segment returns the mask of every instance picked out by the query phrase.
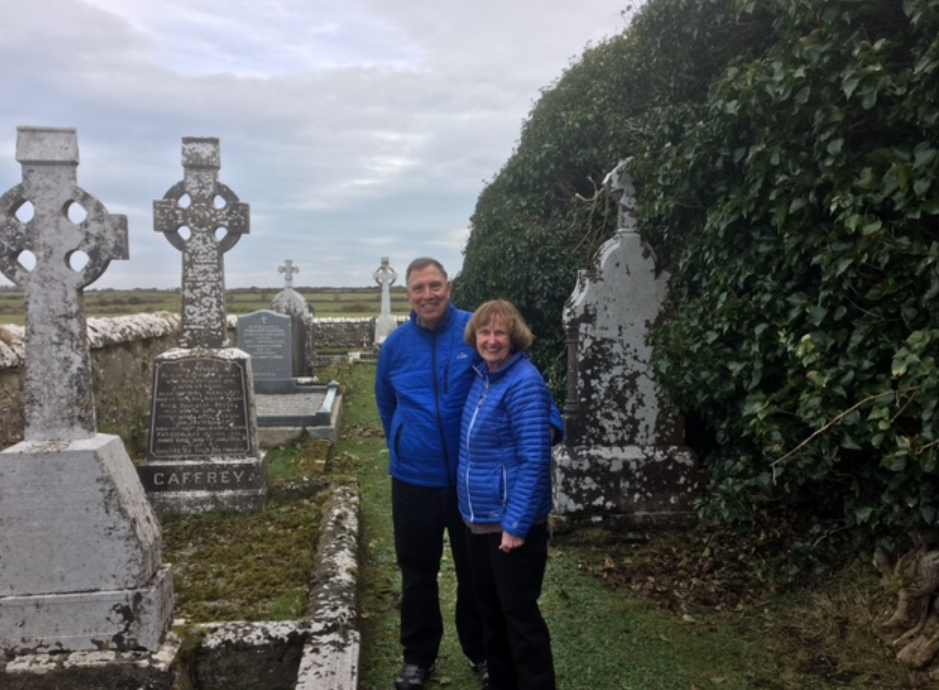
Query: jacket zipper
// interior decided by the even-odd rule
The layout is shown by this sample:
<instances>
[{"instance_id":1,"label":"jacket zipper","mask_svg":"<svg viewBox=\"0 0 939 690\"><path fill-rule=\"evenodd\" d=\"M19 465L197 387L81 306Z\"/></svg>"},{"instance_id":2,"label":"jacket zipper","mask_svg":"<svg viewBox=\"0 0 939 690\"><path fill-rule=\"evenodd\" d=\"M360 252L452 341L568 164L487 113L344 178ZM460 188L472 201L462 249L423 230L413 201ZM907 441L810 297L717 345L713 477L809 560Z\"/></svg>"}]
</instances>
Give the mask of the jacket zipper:
<instances>
[{"instance_id":1,"label":"jacket zipper","mask_svg":"<svg viewBox=\"0 0 939 690\"><path fill-rule=\"evenodd\" d=\"M453 487L456 483L456 478L453 476L450 463L445 430L443 425L440 406L440 393L438 375L437 350L437 341L436 332L431 332L432 344L432 361L433 383L436 413L436 418L438 429L442 443L443 456L448 482Z\"/></svg>"},{"instance_id":2,"label":"jacket zipper","mask_svg":"<svg viewBox=\"0 0 939 690\"><path fill-rule=\"evenodd\" d=\"M477 416L481 409L488 393L489 383L488 377L484 377L484 388L481 396L475 408L467 429L466 448L467 462L467 466L465 478L465 489L470 512L470 522L474 521L475 515L470 487L469 477L471 468L470 441Z\"/></svg>"}]
</instances>

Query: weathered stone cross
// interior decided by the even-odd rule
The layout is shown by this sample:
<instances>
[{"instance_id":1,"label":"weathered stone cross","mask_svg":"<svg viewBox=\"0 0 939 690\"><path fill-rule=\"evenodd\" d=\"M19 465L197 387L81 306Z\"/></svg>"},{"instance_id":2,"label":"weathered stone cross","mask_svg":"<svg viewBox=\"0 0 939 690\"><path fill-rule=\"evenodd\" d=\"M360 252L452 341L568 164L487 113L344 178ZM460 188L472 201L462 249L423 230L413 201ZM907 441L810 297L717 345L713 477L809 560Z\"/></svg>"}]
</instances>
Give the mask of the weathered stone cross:
<instances>
[{"instance_id":1,"label":"weathered stone cross","mask_svg":"<svg viewBox=\"0 0 939 690\"><path fill-rule=\"evenodd\" d=\"M278 271L285 274L285 288L292 288L292 275L299 272L299 268L294 266L292 260L287 259L284 266L278 267Z\"/></svg>"},{"instance_id":2,"label":"weathered stone cross","mask_svg":"<svg viewBox=\"0 0 939 690\"><path fill-rule=\"evenodd\" d=\"M184 179L169 189L162 200L154 201L154 229L164 233L170 243L182 252L182 330L179 345L184 348L222 348L228 345L225 303L223 254L234 246L243 234L250 233L249 205L238 201L238 197L225 185L218 181L220 158L218 138L184 137L182 146ZM179 232L188 228L188 237L184 238ZM220 229L226 230L224 236L216 237Z\"/></svg>"},{"instance_id":3,"label":"weathered stone cross","mask_svg":"<svg viewBox=\"0 0 939 690\"><path fill-rule=\"evenodd\" d=\"M387 316L391 314L390 288L395 282L398 276L394 269L389 266L389 257L382 257L381 262L381 266L372 274L375 281L381 286L381 316Z\"/></svg>"},{"instance_id":4,"label":"weathered stone cross","mask_svg":"<svg viewBox=\"0 0 939 690\"><path fill-rule=\"evenodd\" d=\"M0 272L26 291L26 323L25 436L26 441L87 439L97 433L83 294L83 288L98 279L113 259L128 259L127 221L124 215L110 215L98 200L77 186L78 144L75 128L19 127L16 160L21 163L23 181L0 197ZM30 271L19 260L29 253L35 258L35 265ZM82 253L87 260L83 267L73 269Z\"/></svg>"}]
</instances>

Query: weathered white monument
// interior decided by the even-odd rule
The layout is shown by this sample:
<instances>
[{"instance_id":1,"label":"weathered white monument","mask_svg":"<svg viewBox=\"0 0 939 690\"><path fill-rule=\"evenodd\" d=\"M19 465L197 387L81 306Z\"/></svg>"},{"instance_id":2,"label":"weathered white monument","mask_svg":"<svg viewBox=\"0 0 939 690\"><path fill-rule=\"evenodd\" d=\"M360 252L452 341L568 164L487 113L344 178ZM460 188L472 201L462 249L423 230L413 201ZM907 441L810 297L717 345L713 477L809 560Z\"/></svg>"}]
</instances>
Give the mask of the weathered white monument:
<instances>
[{"instance_id":1,"label":"weathered white monument","mask_svg":"<svg viewBox=\"0 0 939 690\"><path fill-rule=\"evenodd\" d=\"M397 327L397 321L391 314L391 306L390 291L398 276L394 269L389 266L389 257L382 257L380 267L374 272L373 277L381 289L381 313L376 319L374 341L375 347L380 347L383 342Z\"/></svg>"},{"instance_id":2,"label":"weathered white monument","mask_svg":"<svg viewBox=\"0 0 939 690\"><path fill-rule=\"evenodd\" d=\"M580 272L575 290L566 303L563 318L568 338L568 387L565 413L566 441L555 449L555 496L558 515L573 520L614 519L628 527L683 524L693 519L692 502L698 487L696 457L684 444L683 421L666 409L661 400L649 364L652 352L646 337L663 317L668 275L657 274L653 254L636 232L634 189L621 164L603 181L619 204L619 228L615 236L599 248L591 270Z\"/></svg>"},{"instance_id":3,"label":"weathered white monument","mask_svg":"<svg viewBox=\"0 0 939 690\"><path fill-rule=\"evenodd\" d=\"M137 468L150 500L159 513L195 513L218 509L245 511L263 510L266 502L266 463L258 445L257 423L250 355L229 345L225 305L223 256L249 229L249 207L217 179L220 166L219 141L215 138L183 138L182 155L185 179L169 189L162 200L154 201L154 225L182 255L182 323L179 347L162 354L155 362L147 460Z\"/></svg>"},{"instance_id":4,"label":"weathered white monument","mask_svg":"<svg viewBox=\"0 0 939 690\"><path fill-rule=\"evenodd\" d=\"M97 433L83 290L105 271L111 260L128 259L126 217L109 214L102 203L77 186L78 147L76 130L22 127L18 130L16 158L22 165L22 182L0 197L0 272L26 291L25 439L0 453L0 652L8 655L109 650L157 650L170 626L173 601L171 566L163 564L161 528L119 437ZM36 262L30 270L22 262L30 253Z\"/></svg>"},{"instance_id":5,"label":"weathered white monument","mask_svg":"<svg viewBox=\"0 0 939 690\"><path fill-rule=\"evenodd\" d=\"M287 259L283 266L278 267L278 271L285 275L285 286L273 299L271 303L271 311L290 316L293 323L294 337L296 344L293 355L294 367L297 376L314 377L315 340L314 335L314 323L315 311L312 305L299 293L293 287L292 275L299 272L299 268L295 266L291 260Z\"/></svg>"}]
</instances>

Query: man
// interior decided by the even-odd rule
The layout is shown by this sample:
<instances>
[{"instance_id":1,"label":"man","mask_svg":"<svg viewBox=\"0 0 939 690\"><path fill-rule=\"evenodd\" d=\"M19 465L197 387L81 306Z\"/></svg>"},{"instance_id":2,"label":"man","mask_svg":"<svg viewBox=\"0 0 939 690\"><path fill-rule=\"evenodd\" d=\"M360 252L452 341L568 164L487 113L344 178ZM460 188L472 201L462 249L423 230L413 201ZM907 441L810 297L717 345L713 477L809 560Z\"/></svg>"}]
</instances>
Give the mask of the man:
<instances>
[{"instance_id":1,"label":"man","mask_svg":"<svg viewBox=\"0 0 939 690\"><path fill-rule=\"evenodd\" d=\"M472 368L481 358L464 340L465 327L473 314L459 310L450 302L451 286L443 266L435 259L424 257L413 260L406 270L406 293L412 309L410 320L389 334L380 351L375 386L376 398L389 449L395 548L402 579L400 642L403 646L404 666L396 681L396 690L420 690L433 672L444 630L439 601L438 580L445 530L448 536L457 578L456 627L462 649L485 686L489 685L481 620L474 604L466 546L465 526L458 511L455 483L462 411L473 377Z\"/></svg>"}]
</instances>

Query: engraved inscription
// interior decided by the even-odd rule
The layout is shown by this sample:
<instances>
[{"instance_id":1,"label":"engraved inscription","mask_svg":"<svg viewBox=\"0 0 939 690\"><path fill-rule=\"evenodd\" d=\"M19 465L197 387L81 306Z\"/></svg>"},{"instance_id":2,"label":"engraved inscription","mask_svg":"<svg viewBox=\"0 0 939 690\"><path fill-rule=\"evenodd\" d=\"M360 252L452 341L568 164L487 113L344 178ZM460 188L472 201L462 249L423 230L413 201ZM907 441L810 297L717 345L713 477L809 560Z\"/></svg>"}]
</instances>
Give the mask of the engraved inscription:
<instances>
[{"instance_id":1,"label":"engraved inscription","mask_svg":"<svg viewBox=\"0 0 939 690\"><path fill-rule=\"evenodd\" d=\"M260 356L277 359L284 359L283 347L288 335L286 329L276 324L252 325L245 328L242 333L246 339L246 345L249 345L252 356Z\"/></svg>"},{"instance_id":2,"label":"engraved inscription","mask_svg":"<svg viewBox=\"0 0 939 690\"><path fill-rule=\"evenodd\" d=\"M161 362L155 364L153 406L151 414L150 456L154 458L169 458L248 455L251 451L246 391L245 370L238 362L200 358Z\"/></svg>"},{"instance_id":3,"label":"engraved inscription","mask_svg":"<svg viewBox=\"0 0 939 690\"><path fill-rule=\"evenodd\" d=\"M244 338L244 350L250 353L254 361L259 365L254 372L254 378L275 378L290 365L285 364L288 352L285 347L289 337L288 330L276 323L268 324L253 324L244 328L239 335L239 339ZM290 376L289 367L285 375Z\"/></svg>"},{"instance_id":4,"label":"engraved inscription","mask_svg":"<svg viewBox=\"0 0 939 690\"><path fill-rule=\"evenodd\" d=\"M251 355L252 361L252 369L254 380L265 379L290 379L293 374L292 329L291 317L266 310L238 317L238 347Z\"/></svg>"},{"instance_id":5,"label":"engraved inscription","mask_svg":"<svg viewBox=\"0 0 939 690\"><path fill-rule=\"evenodd\" d=\"M233 491L256 490L263 488L265 484L265 477L261 470L263 466L256 463L201 463L189 461L183 461L178 464L171 462L158 462L141 466L138 470L141 481L148 492L199 491Z\"/></svg>"}]
</instances>

